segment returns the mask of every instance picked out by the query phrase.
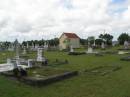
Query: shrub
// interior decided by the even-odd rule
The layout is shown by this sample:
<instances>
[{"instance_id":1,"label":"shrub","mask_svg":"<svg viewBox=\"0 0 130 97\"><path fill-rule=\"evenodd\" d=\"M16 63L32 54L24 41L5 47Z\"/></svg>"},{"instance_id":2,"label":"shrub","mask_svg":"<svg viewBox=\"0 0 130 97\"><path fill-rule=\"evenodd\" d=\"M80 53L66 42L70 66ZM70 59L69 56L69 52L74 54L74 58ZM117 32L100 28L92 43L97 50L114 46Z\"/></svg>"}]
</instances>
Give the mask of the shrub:
<instances>
[{"instance_id":1,"label":"shrub","mask_svg":"<svg viewBox=\"0 0 130 97\"><path fill-rule=\"evenodd\" d=\"M69 52L68 56L69 55L82 55L87 53L84 52Z\"/></svg>"},{"instance_id":2,"label":"shrub","mask_svg":"<svg viewBox=\"0 0 130 97\"><path fill-rule=\"evenodd\" d=\"M18 68L14 68L16 69L13 69L13 73L15 77L18 77L19 76L19 72Z\"/></svg>"}]
</instances>

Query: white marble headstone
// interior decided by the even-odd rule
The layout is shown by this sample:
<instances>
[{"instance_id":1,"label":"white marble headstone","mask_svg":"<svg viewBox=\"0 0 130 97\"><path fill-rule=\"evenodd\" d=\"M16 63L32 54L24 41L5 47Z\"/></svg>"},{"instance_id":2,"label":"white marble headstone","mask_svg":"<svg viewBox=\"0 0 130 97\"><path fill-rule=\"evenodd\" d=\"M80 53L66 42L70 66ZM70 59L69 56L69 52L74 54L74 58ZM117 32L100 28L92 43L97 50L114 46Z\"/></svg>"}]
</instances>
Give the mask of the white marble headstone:
<instances>
[{"instance_id":1,"label":"white marble headstone","mask_svg":"<svg viewBox=\"0 0 130 97\"><path fill-rule=\"evenodd\" d=\"M43 48L38 48L37 51L37 61L45 61L45 59L42 54L43 50Z\"/></svg>"},{"instance_id":2,"label":"white marble headstone","mask_svg":"<svg viewBox=\"0 0 130 97\"><path fill-rule=\"evenodd\" d=\"M128 49L129 45L128 41L125 41L124 44L124 48L127 49Z\"/></svg>"},{"instance_id":3,"label":"white marble headstone","mask_svg":"<svg viewBox=\"0 0 130 97\"><path fill-rule=\"evenodd\" d=\"M23 53L24 54L28 53L26 52L26 48L24 46Z\"/></svg>"},{"instance_id":4,"label":"white marble headstone","mask_svg":"<svg viewBox=\"0 0 130 97\"><path fill-rule=\"evenodd\" d=\"M70 48L70 52L74 52L73 46L71 44Z\"/></svg>"},{"instance_id":5,"label":"white marble headstone","mask_svg":"<svg viewBox=\"0 0 130 97\"><path fill-rule=\"evenodd\" d=\"M93 53L93 49L90 47L88 47L87 53Z\"/></svg>"},{"instance_id":6,"label":"white marble headstone","mask_svg":"<svg viewBox=\"0 0 130 97\"><path fill-rule=\"evenodd\" d=\"M105 49L105 46L104 42L102 42L101 47L103 49Z\"/></svg>"}]
</instances>

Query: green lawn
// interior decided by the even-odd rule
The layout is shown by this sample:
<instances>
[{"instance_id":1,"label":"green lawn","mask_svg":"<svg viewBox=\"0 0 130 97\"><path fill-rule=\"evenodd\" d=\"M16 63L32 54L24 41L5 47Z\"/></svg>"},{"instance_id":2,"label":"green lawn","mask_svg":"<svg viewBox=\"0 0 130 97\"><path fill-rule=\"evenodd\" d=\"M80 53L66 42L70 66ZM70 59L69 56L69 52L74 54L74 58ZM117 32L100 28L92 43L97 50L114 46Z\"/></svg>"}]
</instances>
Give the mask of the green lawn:
<instances>
[{"instance_id":1,"label":"green lawn","mask_svg":"<svg viewBox=\"0 0 130 97\"><path fill-rule=\"evenodd\" d=\"M72 70L76 70L80 71L80 74L77 76L46 86L45 86L41 88L32 87L16 81L12 80L9 79L3 76L0 76L0 97L130 97L130 62L120 61L120 58L124 56L129 56L127 55L115 55L117 54L109 55L110 54L105 55L102 57L98 57L94 55L90 55L70 56L66 54L68 53L60 52L45 52L45 56L48 58L50 63L51 63L50 67L60 69ZM119 66L122 68L114 72L112 72L104 76L98 75L94 75L83 72L87 69L92 69L98 67L101 66ZM52 62L56 61L54 60L56 59L65 60L66 58L69 62L69 64L57 65L53 66ZM1 63L5 61L8 56L10 57L14 54L9 52L4 52L7 55L3 55L3 53L2 51L0 54L0 61ZM28 55L31 57L35 57L35 54L33 53Z\"/></svg>"},{"instance_id":2,"label":"green lawn","mask_svg":"<svg viewBox=\"0 0 130 97\"><path fill-rule=\"evenodd\" d=\"M35 68L28 70L28 76L31 77L36 77L34 76L39 75L43 77L44 78L45 76L45 78L49 76L52 76L65 73L66 71L67 73L67 70L54 68L52 67L44 66L46 67L40 68Z\"/></svg>"}]
</instances>

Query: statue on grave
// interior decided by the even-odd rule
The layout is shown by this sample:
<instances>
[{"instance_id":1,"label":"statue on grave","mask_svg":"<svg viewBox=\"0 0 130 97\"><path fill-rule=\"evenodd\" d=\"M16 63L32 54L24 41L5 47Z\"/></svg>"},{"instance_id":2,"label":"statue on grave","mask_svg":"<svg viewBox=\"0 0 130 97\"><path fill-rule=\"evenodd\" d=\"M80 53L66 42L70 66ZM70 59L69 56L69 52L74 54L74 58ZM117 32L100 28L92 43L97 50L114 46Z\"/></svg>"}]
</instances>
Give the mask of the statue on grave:
<instances>
[{"instance_id":1,"label":"statue on grave","mask_svg":"<svg viewBox=\"0 0 130 97\"><path fill-rule=\"evenodd\" d=\"M16 39L14 43L14 45L16 53L16 59L19 59L19 45L20 47L18 40Z\"/></svg>"}]
</instances>

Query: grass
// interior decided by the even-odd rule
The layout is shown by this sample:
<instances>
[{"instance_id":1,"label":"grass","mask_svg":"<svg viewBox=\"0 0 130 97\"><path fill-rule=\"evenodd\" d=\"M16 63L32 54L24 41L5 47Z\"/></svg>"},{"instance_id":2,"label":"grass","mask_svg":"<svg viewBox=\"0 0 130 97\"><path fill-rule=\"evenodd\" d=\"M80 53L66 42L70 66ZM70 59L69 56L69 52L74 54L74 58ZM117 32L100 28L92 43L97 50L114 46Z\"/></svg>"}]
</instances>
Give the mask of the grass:
<instances>
[{"instance_id":1,"label":"grass","mask_svg":"<svg viewBox=\"0 0 130 97\"><path fill-rule=\"evenodd\" d=\"M39 75L45 77L56 75L61 74L67 72L67 70L63 70L62 68L62 70L60 69L48 67L44 66L46 67L40 68L36 68L28 70L28 76L35 77L33 76Z\"/></svg>"},{"instance_id":2,"label":"grass","mask_svg":"<svg viewBox=\"0 0 130 97\"><path fill-rule=\"evenodd\" d=\"M130 91L129 93L130 87L130 62L124 61L120 61L120 58L128 55L105 54L104 56L100 57L98 57L94 55L86 55L74 56L70 56L66 53L62 52L45 52L45 56L49 59L51 63L50 67L52 68L53 66L52 62L56 61L54 60L56 59L63 60L67 59L69 62L69 64L60 65L56 65L55 68L59 69L72 70L76 70L80 71L80 74L70 79L67 79L53 84L40 88L32 87L16 81L12 80L9 79L3 76L0 76L0 97L130 97ZM96 68L102 66L119 66L123 67L115 72L112 72L104 76L96 75L93 76L88 74L84 72L87 69L91 69ZM7 57L9 56L9 57L13 56L13 53L9 52L4 52L7 55L2 55L3 52L1 52L0 53L0 63L5 62ZM34 58L36 54L34 53L30 53L29 56ZM117 50L114 48L112 48L113 51L113 49Z\"/></svg>"}]
</instances>

